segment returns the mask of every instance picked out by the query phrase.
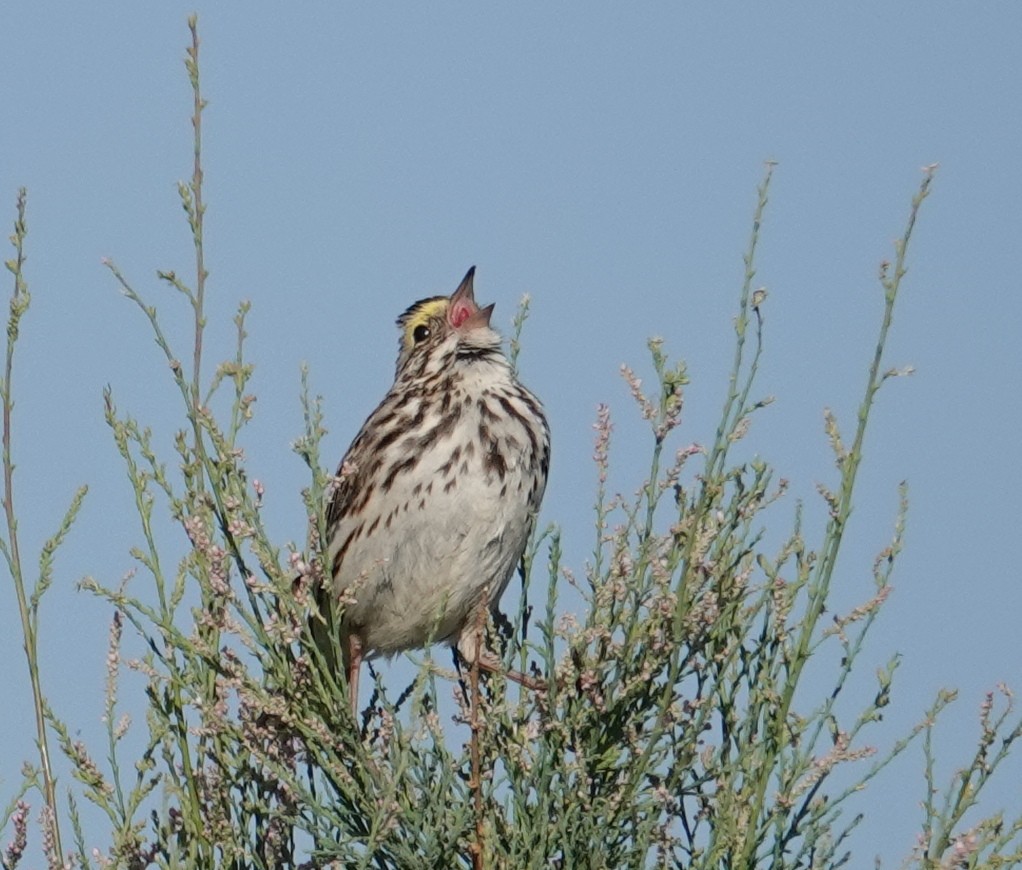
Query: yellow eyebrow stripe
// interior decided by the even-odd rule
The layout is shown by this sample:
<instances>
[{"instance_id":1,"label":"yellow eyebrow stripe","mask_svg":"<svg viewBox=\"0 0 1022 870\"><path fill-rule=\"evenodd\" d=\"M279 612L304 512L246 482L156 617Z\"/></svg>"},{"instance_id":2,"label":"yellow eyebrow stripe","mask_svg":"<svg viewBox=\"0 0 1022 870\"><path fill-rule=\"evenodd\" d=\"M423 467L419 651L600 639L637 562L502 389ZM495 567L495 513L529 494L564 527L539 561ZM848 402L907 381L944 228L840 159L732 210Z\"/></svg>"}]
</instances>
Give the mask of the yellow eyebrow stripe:
<instances>
[{"instance_id":1,"label":"yellow eyebrow stripe","mask_svg":"<svg viewBox=\"0 0 1022 870\"><path fill-rule=\"evenodd\" d=\"M416 327L420 325L428 324L433 320L445 317L449 302L448 298L444 297L425 300L406 315L403 322L404 332L403 339L405 347L409 348L414 345L413 333Z\"/></svg>"}]
</instances>

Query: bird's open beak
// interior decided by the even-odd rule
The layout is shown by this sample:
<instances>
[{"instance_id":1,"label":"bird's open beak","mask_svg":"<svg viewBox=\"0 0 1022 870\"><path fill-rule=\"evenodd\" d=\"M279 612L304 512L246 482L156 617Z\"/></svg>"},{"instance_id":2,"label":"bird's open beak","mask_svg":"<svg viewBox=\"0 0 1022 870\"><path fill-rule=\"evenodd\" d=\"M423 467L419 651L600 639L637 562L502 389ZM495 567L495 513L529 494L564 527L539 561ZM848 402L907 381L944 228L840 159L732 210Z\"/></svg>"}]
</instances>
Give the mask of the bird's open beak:
<instances>
[{"instance_id":1,"label":"bird's open beak","mask_svg":"<svg viewBox=\"0 0 1022 870\"><path fill-rule=\"evenodd\" d=\"M451 326L464 331L489 326L494 304L481 308L476 303L474 298L473 281L476 266L472 266L466 274L462 282L450 298L448 317Z\"/></svg>"}]
</instances>

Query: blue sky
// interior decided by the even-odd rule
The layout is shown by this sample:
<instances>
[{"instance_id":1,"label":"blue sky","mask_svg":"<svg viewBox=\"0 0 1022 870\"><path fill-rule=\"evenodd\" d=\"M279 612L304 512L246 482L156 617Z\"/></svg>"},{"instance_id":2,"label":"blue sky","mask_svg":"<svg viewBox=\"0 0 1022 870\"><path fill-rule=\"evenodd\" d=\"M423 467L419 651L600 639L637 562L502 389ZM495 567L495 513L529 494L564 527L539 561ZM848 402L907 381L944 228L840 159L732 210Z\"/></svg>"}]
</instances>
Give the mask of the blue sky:
<instances>
[{"instance_id":1,"label":"blue sky","mask_svg":"<svg viewBox=\"0 0 1022 870\"><path fill-rule=\"evenodd\" d=\"M1022 587L1017 555L1022 475L1016 456L1021 414L1017 248L1022 235L1021 6L1010 4L860 4L519 4L495 9L469 3L281 6L263 3L200 7L206 122L210 358L228 355L236 301L251 299L250 346L259 398L247 448L251 472L266 484L270 520L283 540L304 535L296 494L306 475L287 445L300 432L299 367L306 360L327 407L326 455L334 461L390 382L397 345L393 319L414 299L452 290L469 265L477 264L477 297L498 303L494 320L505 329L523 292L533 298L522 375L548 406L555 456L544 516L564 527L569 559L578 569L591 547L591 427L597 403L609 402L617 420L614 483L628 492L638 484L647 452L617 369L626 361L648 376L645 339L656 334L691 367L682 442L709 440L723 394L743 252L764 160L779 161L761 242L757 283L767 287L767 350L760 390L778 399L755 423L748 443L816 510L815 483L836 479L821 425L825 406L851 431L882 308L876 268L900 234L924 164L941 163L932 195L923 208L890 344L890 361L917 371L884 387L869 435L852 528L838 573L836 601L847 606L869 597L871 556L889 540L900 480L908 480L911 508L894 590L864 659L863 700L872 670L896 651L904 655L886 720L870 739L887 746L919 718L939 686L958 686L962 694L940 734L945 776L967 756L983 691L1002 681L1022 686ZM188 269L190 246L174 185L190 173L190 96L182 62L189 5L113 2L105 4L27 4L7 10L0 40L0 218L10 227L17 187L29 187L29 279L34 298L17 352L15 454L23 549L35 554L80 482L92 488L43 611L46 678L57 706L89 736L98 726L108 610L72 588L86 573L113 583L132 565L127 549L137 540L129 488L102 416L101 390L109 383L120 406L152 425L165 447L179 419L171 382L143 321L99 262L108 256L161 307L178 347L189 340L184 307L154 280L155 269ZM873 792L857 855L895 864L913 845L923 785L919 750L903 758ZM11 589L0 585L0 657L7 708L0 788L6 796L32 749L29 704ZM1005 785L989 806L1019 807L1017 790Z\"/></svg>"}]
</instances>

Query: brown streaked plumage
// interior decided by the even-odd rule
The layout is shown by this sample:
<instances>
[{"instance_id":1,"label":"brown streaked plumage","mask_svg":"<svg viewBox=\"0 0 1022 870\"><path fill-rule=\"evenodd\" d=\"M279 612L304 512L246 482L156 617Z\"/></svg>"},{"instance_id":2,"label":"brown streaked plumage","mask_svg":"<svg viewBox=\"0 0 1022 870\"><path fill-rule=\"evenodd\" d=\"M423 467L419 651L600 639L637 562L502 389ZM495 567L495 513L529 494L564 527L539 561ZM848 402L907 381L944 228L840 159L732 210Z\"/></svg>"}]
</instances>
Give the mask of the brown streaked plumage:
<instances>
[{"instance_id":1,"label":"brown streaked plumage","mask_svg":"<svg viewBox=\"0 0 1022 870\"><path fill-rule=\"evenodd\" d=\"M485 607L495 608L522 555L543 496L549 467L549 429L539 400L517 380L490 324L493 305L480 309L473 294L474 266L450 297L432 296L409 307L396 321L402 332L393 386L359 431L341 462L327 513L329 593L346 601L339 622L339 638L355 710L361 659L445 641L455 647L465 660L493 670L494 656L477 648L472 619Z\"/></svg>"}]
</instances>

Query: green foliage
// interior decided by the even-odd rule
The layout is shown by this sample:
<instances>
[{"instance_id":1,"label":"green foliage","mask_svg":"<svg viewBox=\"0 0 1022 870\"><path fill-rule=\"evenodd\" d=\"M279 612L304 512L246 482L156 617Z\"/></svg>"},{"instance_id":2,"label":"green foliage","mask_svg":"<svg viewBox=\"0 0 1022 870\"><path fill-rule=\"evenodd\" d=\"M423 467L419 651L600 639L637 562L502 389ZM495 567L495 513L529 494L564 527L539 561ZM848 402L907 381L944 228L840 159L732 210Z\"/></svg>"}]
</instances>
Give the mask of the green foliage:
<instances>
[{"instance_id":1,"label":"green foliage","mask_svg":"<svg viewBox=\"0 0 1022 870\"><path fill-rule=\"evenodd\" d=\"M873 565L874 588L858 607L824 621L913 227L934 175L929 169L915 198L892 264L881 270L886 304L860 409L848 444L828 411L824 430L832 446L839 478L817 504L797 508L792 529L770 550L765 532L786 492L765 461L734 461L752 415L770 400L754 398L762 349L766 292L755 287L755 255L774 166L769 166L760 189L735 322L735 351L721 418L704 448L676 441L688 376L683 363L671 363L661 339L650 341L652 389L627 367L623 371L649 435L650 471L630 498L610 494L613 421L606 406L595 420L597 489L593 557L581 572L563 563L559 529L539 533L521 564L520 604L505 625L479 627L493 632L509 665L541 676L545 686L535 692L471 674L452 726L440 713L453 684L427 655L413 684L396 697L378 677L369 705L355 720L330 650L316 642L331 615L317 612L325 523L322 515L332 475L322 466L320 403L303 372L304 433L293 449L308 465L309 540L302 547L280 547L265 530L261 486L249 478L241 451L254 397L247 391L251 374L242 303L233 353L207 380L202 375L206 280L199 45L194 18L186 63L195 101L193 178L179 189L195 249L195 276L190 282L173 272L158 273L192 308L195 341L179 356L157 314L113 263L108 265L122 291L141 310L164 355L184 412L172 462L159 456L149 429L105 396L106 420L122 457L138 515L138 575L113 588L89 578L81 586L113 604L105 691L103 759L72 736L75 731L49 708L40 684L39 602L49 589L54 559L86 492L77 492L56 534L44 545L36 583L27 588L17 544L11 451L11 360L30 297L24 275L25 197L21 194L15 223L13 278L2 400L5 537L1 539L21 616L36 713L39 757L4 811L2 826L11 832L2 867L15 868L26 855L30 799L42 798L41 844L50 867L839 867L851 863L848 836L862 816L851 814L851 797L921 734L927 785L920 843L906 863L921 867L1013 866L1022 860L1022 817L972 820L978 796L1022 732L1005 689L998 708L991 694L982 708L978 751L938 800L931 736L937 714L953 699L941 693L919 727L882 753L865 741L890 700L897 657L878 673L875 694L855 704L848 698L848 679L889 590L889 578L901 549L906 493L890 541ZM124 667L140 674L147 686L142 752L127 757L132 724L119 705L120 676ZM77 785L63 804L57 795L49 748L52 739L69 764ZM811 693L804 669L812 659L837 662L824 692ZM805 540L801 512L823 508L827 523L819 541ZM155 509L162 505L188 543L183 552L166 535ZM84 831L78 801L99 809L106 831ZM523 304L515 323L511 354L516 360L528 308ZM137 658L123 652L125 631L144 650ZM74 849L65 853L59 827L69 822Z\"/></svg>"}]
</instances>

